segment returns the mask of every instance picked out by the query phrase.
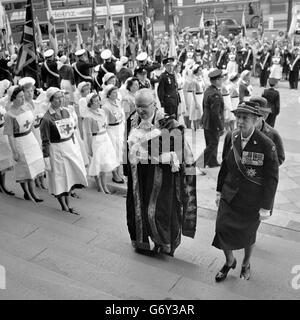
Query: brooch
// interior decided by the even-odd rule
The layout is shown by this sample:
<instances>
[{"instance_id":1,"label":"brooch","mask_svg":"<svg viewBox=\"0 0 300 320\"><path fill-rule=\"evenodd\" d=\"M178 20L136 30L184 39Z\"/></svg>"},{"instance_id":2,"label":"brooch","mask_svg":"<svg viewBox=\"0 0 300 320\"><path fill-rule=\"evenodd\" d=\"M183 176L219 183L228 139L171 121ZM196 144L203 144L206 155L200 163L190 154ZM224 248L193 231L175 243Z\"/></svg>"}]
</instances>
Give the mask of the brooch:
<instances>
[{"instance_id":1,"label":"brooch","mask_svg":"<svg viewBox=\"0 0 300 320\"><path fill-rule=\"evenodd\" d=\"M254 177L256 174L256 170L252 168L249 168L249 170L248 168L246 172L247 176L252 177Z\"/></svg>"}]
</instances>

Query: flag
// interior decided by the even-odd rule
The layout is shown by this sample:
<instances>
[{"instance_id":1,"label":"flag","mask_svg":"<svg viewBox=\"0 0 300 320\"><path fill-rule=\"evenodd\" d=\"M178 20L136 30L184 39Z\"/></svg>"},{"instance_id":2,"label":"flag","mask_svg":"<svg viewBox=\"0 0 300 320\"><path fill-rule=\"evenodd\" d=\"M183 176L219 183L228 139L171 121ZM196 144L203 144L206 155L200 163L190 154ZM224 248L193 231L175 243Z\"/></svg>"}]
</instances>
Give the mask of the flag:
<instances>
[{"instance_id":1,"label":"flag","mask_svg":"<svg viewBox=\"0 0 300 320\"><path fill-rule=\"evenodd\" d=\"M98 34L97 21L96 4L96 0L92 0L92 22L91 31L92 47L92 51L97 40L97 32Z\"/></svg>"},{"instance_id":2,"label":"flag","mask_svg":"<svg viewBox=\"0 0 300 320\"><path fill-rule=\"evenodd\" d=\"M69 43L69 32L68 25L66 19L64 19L64 41L67 46Z\"/></svg>"},{"instance_id":3,"label":"flag","mask_svg":"<svg viewBox=\"0 0 300 320\"><path fill-rule=\"evenodd\" d=\"M43 48L43 42L42 35L39 22L38 17L36 17L35 20L35 24L36 28L35 37L37 46L41 49Z\"/></svg>"},{"instance_id":4,"label":"flag","mask_svg":"<svg viewBox=\"0 0 300 320\"><path fill-rule=\"evenodd\" d=\"M290 37L294 37L293 36L295 33L297 25L297 8L295 8L297 7L293 8L293 14L292 19L288 33L289 38Z\"/></svg>"},{"instance_id":5,"label":"flag","mask_svg":"<svg viewBox=\"0 0 300 320\"><path fill-rule=\"evenodd\" d=\"M6 36L5 32L6 28L6 21L5 10L0 0L0 47L2 46L6 46ZM2 30L4 30L4 34L3 32Z\"/></svg>"},{"instance_id":6,"label":"flag","mask_svg":"<svg viewBox=\"0 0 300 320\"><path fill-rule=\"evenodd\" d=\"M76 50L78 50L82 49L83 45L83 40L80 29L79 30L79 26L77 23L76 25L77 41Z\"/></svg>"},{"instance_id":7,"label":"flag","mask_svg":"<svg viewBox=\"0 0 300 320\"><path fill-rule=\"evenodd\" d=\"M113 37L115 36L115 32L112 18L110 6L110 1L108 0L106 0L107 15L106 26L105 28L108 41L109 39L112 47L113 41Z\"/></svg>"},{"instance_id":8,"label":"flag","mask_svg":"<svg viewBox=\"0 0 300 320\"><path fill-rule=\"evenodd\" d=\"M170 32L170 43L168 56L171 57L177 58L177 53L175 39L174 25L171 25Z\"/></svg>"},{"instance_id":9,"label":"flag","mask_svg":"<svg viewBox=\"0 0 300 320\"><path fill-rule=\"evenodd\" d=\"M214 11L214 27L215 37L217 40L218 36L218 22L215 10Z\"/></svg>"},{"instance_id":10,"label":"flag","mask_svg":"<svg viewBox=\"0 0 300 320\"><path fill-rule=\"evenodd\" d=\"M199 25L200 33L200 38L203 39L204 37L205 30L204 23L204 15L203 10L202 12Z\"/></svg>"},{"instance_id":11,"label":"flag","mask_svg":"<svg viewBox=\"0 0 300 320\"><path fill-rule=\"evenodd\" d=\"M50 49L51 47L54 51L56 55L58 51L58 46L56 34L55 24L54 19L52 13L51 5L50 0L47 0L48 8L48 25L49 39Z\"/></svg>"},{"instance_id":12,"label":"flag","mask_svg":"<svg viewBox=\"0 0 300 320\"><path fill-rule=\"evenodd\" d=\"M246 36L246 28L245 15L245 11L243 11L241 25L242 37L245 38Z\"/></svg>"},{"instance_id":13,"label":"flag","mask_svg":"<svg viewBox=\"0 0 300 320\"><path fill-rule=\"evenodd\" d=\"M33 7L32 0L27 0L26 9L25 23L24 25L20 48L19 51L18 58L16 66L16 73L20 73L22 71L24 77L29 76L33 77L36 81L39 86L38 68L38 64L36 50L35 35L35 31L33 19Z\"/></svg>"},{"instance_id":14,"label":"flag","mask_svg":"<svg viewBox=\"0 0 300 320\"><path fill-rule=\"evenodd\" d=\"M13 52L14 44L11 28L9 19L7 13L6 16L6 43L7 47L11 54L15 53Z\"/></svg>"},{"instance_id":15,"label":"flag","mask_svg":"<svg viewBox=\"0 0 300 320\"><path fill-rule=\"evenodd\" d=\"M122 27L120 43L120 56L125 56L126 54L126 34L125 21L125 17L123 14L122 21Z\"/></svg>"}]
</instances>

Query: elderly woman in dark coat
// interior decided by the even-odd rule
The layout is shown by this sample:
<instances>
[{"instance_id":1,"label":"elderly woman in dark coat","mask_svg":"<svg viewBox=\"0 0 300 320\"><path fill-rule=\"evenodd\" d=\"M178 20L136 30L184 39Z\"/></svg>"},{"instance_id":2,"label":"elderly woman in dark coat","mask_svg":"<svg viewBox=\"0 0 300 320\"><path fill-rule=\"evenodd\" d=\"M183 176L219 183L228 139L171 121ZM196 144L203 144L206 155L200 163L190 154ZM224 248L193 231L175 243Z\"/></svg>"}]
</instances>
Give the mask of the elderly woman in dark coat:
<instances>
[{"instance_id":1,"label":"elderly woman in dark coat","mask_svg":"<svg viewBox=\"0 0 300 320\"><path fill-rule=\"evenodd\" d=\"M256 239L256 234L261 220L269 217L273 204L278 182L278 159L275 145L271 140L257 129L255 127L257 120L261 115L258 108L258 104L251 102L242 102L234 112L237 119L237 130L228 133L225 139L223 153L223 160L218 177L217 188L217 197L218 213L216 223L216 231L213 244L216 248L223 250L226 258L226 262L214 279L218 282L223 281L226 277L230 269L235 269L237 262L233 254L233 250L244 249L245 254L243 259L240 277L247 280L250 278L250 260L252 252Z\"/></svg>"}]
</instances>

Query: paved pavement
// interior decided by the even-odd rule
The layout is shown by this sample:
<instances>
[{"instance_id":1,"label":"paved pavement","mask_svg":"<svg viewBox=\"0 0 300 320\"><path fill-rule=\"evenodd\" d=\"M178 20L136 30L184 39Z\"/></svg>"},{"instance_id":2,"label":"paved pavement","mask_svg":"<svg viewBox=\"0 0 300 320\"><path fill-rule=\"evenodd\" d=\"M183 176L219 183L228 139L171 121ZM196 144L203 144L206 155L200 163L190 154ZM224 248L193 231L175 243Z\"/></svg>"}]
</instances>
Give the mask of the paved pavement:
<instances>
[{"instance_id":1,"label":"paved pavement","mask_svg":"<svg viewBox=\"0 0 300 320\"><path fill-rule=\"evenodd\" d=\"M223 253L211 246L214 233L216 209L214 205L216 169L209 169L206 177L198 176L198 219L195 239L183 238L174 258L163 255L152 256L137 254L131 246L126 224L124 188L111 184L111 188L118 192L113 195L105 195L97 192L92 183L88 189L78 191L81 199L72 199L72 204L81 212L80 217L60 212L57 202L44 191L38 191L45 200L42 204L36 204L22 200L22 189L9 177L9 186L15 190L17 197L10 197L0 194L0 263L6 270L6 290L0 289L0 300L7 299L143 299L300 299L300 291L295 272L300 264L300 249L299 214L297 197L300 183L299 138L299 106L297 102L298 92L282 89L283 103L282 113L278 121L278 127L286 144L287 159L281 170L281 180L273 217L266 223L261 223L252 260L252 278L246 282L239 279L240 266L242 259L242 251L235 252L238 262L238 268L231 272L225 282L217 284L213 278L224 262ZM203 150L203 138L200 130L199 137L193 147L198 150L196 156ZM2 271L0 267L0 288L3 284Z\"/></svg>"}]
</instances>

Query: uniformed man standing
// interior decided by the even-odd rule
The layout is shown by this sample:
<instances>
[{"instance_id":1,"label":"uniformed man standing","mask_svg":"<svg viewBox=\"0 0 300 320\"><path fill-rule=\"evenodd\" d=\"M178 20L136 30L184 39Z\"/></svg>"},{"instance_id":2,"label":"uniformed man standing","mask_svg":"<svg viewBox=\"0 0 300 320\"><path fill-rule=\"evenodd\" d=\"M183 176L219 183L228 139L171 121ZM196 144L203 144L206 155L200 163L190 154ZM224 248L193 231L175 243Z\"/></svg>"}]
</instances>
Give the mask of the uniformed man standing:
<instances>
[{"instance_id":1,"label":"uniformed man standing","mask_svg":"<svg viewBox=\"0 0 300 320\"><path fill-rule=\"evenodd\" d=\"M79 83L84 81L93 84L93 79L91 75L91 70L89 70L95 66L96 65L88 63L88 59L86 50L85 49L81 49L77 51L76 50L75 54L78 60L77 62L73 63L74 73L76 85L78 86Z\"/></svg>"},{"instance_id":2,"label":"uniformed man standing","mask_svg":"<svg viewBox=\"0 0 300 320\"><path fill-rule=\"evenodd\" d=\"M55 87L60 88L60 77L58 71L58 66L56 60L55 62L54 50L52 49L48 49L50 50L45 51L44 55L45 59L46 59L42 65L41 70L41 76L43 84L43 88L46 89L50 87Z\"/></svg>"},{"instance_id":3,"label":"uniformed man standing","mask_svg":"<svg viewBox=\"0 0 300 320\"><path fill-rule=\"evenodd\" d=\"M177 120L178 112L179 96L177 83L174 72L174 58L170 57L163 60L163 63L165 67L165 71L160 75L159 82L157 92L161 105L164 109L165 113L169 115L175 115Z\"/></svg>"},{"instance_id":4,"label":"uniformed man standing","mask_svg":"<svg viewBox=\"0 0 300 320\"><path fill-rule=\"evenodd\" d=\"M256 124L256 128L266 135L269 138L273 141L276 147L276 148L279 166L283 163L285 159L285 155L283 143L282 139L278 132L267 123L266 120L271 112L272 111L268 104L267 100L263 97L257 96L252 96L249 101L252 102L257 103L259 106L259 110L262 116L258 118L258 120Z\"/></svg>"},{"instance_id":5,"label":"uniformed man standing","mask_svg":"<svg viewBox=\"0 0 300 320\"><path fill-rule=\"evenodd\" d=\"M241 51L241 58L240 69L240 73L245 70L247 70L251 71L253 67L253 51L249 45L247 41L245 44L245 48L242 48Z\"/></svg>"},{"instance_id":6,"label":"uniformed man standing","mask_svg":"<svg viewBox=\"0 0 300 320\"><path fill-rule=\"evenodd\" d=\"M258 55L261 57L259 58L261 71L260 76L260 86L262 87L266 87L268 78L270 72L269 71L271 64L272 59L271 54L269 50L268 44L265 43L262 51L259 51Z\"/></svg>"},{"instance_id":7,"label":"uniformed man standing","mask_svg":"<svg viewBox=\"0 0 300 320\"><path fill-rule=\"evenodd\" d=\"M102 65L101 63L100 65L97 78L98 83L102 86L102 79L106 73L111 73L116 74L116 64L115 59L112 54L111 50L107 49L106 49L101 52L101 58L103 61Z\"/></svg>"},{"instance_id":8,"label":"uniformed man standing","mask_svg":"<svg viewBox=\"0 0 300 320\"><path fill-rule=\"evenodd\" d=\"M204 151L204 169L206 165L211 168L215 167L220 166L217 160L217 154L219 141L219 137L224 133L224 103L222 95L219 89L221 88L222 82L222 70L218 69L210 71L209 76L211 83L211 85L205 90L203 100L203 108L202 125L203 125L206 147Z\"/></svg>"},{"instance_id":9,"label":"uniformed man standing","mask_svg":"<svg viewBox=\"0 0 300 320\"><path fill-rule=\"evenodd\" d=\"M161 66L161 64L156 62L152 62L152 63L148 61L148 54L145 52L140 52L142 53L138 54L136 58L137 62L137 68L142 68L146 70L147 72L147 77L150 81L153 87L155 80L151 75L151 73L155 70L160 68Z\"/></svg>"}]
</instances>

